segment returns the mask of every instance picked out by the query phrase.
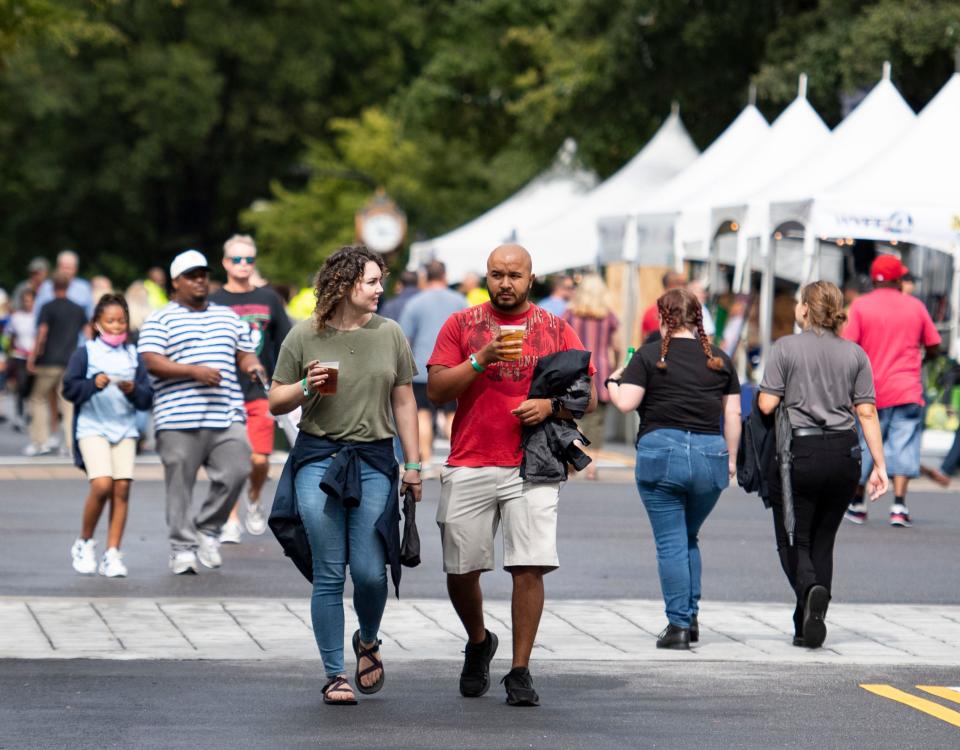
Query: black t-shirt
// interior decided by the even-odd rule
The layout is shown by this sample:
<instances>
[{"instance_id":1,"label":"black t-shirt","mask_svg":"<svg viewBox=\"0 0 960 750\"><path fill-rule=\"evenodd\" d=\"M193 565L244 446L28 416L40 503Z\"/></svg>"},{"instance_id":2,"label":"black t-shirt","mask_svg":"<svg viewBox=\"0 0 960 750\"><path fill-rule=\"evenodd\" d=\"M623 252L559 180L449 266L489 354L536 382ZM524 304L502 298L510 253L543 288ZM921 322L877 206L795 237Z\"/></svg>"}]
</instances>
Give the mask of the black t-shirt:
<instances>
[{"instance_id":1,"label":"black t-shirt","mask_svg":"<svg viewBox=\"0 0 960 750\"><path fill-rule=\"evenodd\" d=\"M48 328L47 336L42 354L36 359L36 364L42 366L66 366L72 354L78 347L78 338L87 321L86 312L81 306L65 298L55 298L42 306L38 320L38 326L46 324Z\"/></svg>"},{"instance_id":2,"label":"black t-shirt","mask_svg":"<svg viewBox=\"0 0 960 750\"><path fill-rule=\"evenodd\" d=\"M252 340L256 348L256 353L267 372L268 381L272 377L281 345L291 326L280 297L269 287L260 287L249 292L233 293L222 288L210 296L210 301L230 307L243 320L250 326ZM239 379L245 402L266 398L266 394L259 382L250 380L246 374L240 374Z\"/></svg>"},{"instance_id":3,"label":"black t-shirt","mask_svg":"<svg viewBox=\"0 0 960 750\"><path fill-rule=\"evenodd\" d=\"M670 342L666 359L667 368L663 371L657 367L660 357L660 342L646 344L637 351L624 371L622 382L643 387L646 392L638 409L641 423L637 438L656 429L669 428L704 434L720 434L723 395L740 393L739 379L728 356L716 347L711 347L713 353L723 359L724 369L717 371L707 367L707 358L700 342L696 339L674 338Z\"/></svg>"}]
</instances>

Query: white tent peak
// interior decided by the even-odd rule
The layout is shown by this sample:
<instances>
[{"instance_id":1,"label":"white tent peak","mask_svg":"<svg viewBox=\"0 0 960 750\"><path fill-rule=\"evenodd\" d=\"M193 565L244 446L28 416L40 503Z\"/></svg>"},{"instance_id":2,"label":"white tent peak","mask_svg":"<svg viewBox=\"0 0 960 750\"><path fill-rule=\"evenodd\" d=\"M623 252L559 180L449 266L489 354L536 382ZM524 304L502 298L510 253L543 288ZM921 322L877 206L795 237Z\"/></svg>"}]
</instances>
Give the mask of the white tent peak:
<instances>
[{"instance_id":1,"label":"white tent peak","mask_svg":"<svg viewBox=\"0 0 960 750\"><path fill-rule=\"evenodd\" d=\"M434 259L442 261L446 266L448 279L452 284L460 281L469 271L482 271L488 253L499 244L513 240L527 228L566 211L596 184L596 175L578 165L576 141L569 137L563 143L550 167L500 204L469 222L441 236L412 244L408 268L414 269Z\"/></svg>"},{"instance_id":2,"label":"white tent peak","mask_svg":"<svg viewBox=\"0 0 960 750\"><path fill-rule=\"evenodd\" d=\"M518 241L526 247L533 257L535 273L543 274L574 267L593 264L598 257L599 241L596 220L621 206L634 206L649 198L653 192L680 172L697 158L699 152L682 122L678 112L672 112L645 146L618 171L587 194L571 208L544 221L519 235Z\"/></svg>"},{"instance_id":3,"label":"white tent peak","mask_svg":"<svg viewBox=\"0 0 960 750\"><path fill-rule=\"evenodd\" d=\"M847 117L836 127L820 151L770 187L771 199L782 201L807 199L816 191L858 170L894 143L898 136L902 135L916 119L913 111L889 79L882 78Z\"/></svg>"}]
</instances>

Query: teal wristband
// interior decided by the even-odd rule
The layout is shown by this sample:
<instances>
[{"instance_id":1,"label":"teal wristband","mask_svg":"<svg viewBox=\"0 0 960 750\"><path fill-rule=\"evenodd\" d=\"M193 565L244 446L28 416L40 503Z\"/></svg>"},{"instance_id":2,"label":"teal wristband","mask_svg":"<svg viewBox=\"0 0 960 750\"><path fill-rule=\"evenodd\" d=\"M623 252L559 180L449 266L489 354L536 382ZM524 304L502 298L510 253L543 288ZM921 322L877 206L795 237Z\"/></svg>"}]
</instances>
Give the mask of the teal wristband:
<instances>
[{"instance_id":1,"label":"teal wristband","mask_svg":"<svg viewBox=\"0 0 960 750\"><path fill-rule=\"evenodd\" d=\"M314 395L308 388L307 382L307 378L305 376L301 381L301 386L304 397L310 397Z\"/></svg>"},{"instance_id":2,"label":"teal wristband","mask_svg":"<svg viewBox=\"0 0 960 750\"><path fill-rule=\"evenodd\" d=\"M422 463L404 463L404 470L410 470L421 471L422 467Z\"/></svg>"},{"instance_id":3,"label":"teal wristband","mask_svg":"<svg viewBox=\"0 0 960 750\"><path fill-rule=\"evenodd\" d=\"M476 372L481 373L485 370L484 366L480 364L475 354L471 353L469 356L469 361L472 367Z\"/></svg>"}]
</instances>

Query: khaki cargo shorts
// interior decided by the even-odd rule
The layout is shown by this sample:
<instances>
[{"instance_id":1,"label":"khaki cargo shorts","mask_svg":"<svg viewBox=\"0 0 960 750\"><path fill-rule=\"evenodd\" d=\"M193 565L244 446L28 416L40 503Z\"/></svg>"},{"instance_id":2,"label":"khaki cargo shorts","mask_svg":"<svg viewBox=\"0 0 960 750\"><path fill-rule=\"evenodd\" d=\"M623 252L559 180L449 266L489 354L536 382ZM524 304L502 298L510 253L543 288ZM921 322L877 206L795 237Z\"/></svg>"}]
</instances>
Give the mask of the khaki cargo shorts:
<instances>
[{"instance_id":1,"label":"khaki cargo shorts","mask_svg":"<svg viewBox=\"0 0 960 750\"><path fill-rule=\"evenodd\" d=\"M558 567L557 540L557 517L560 483L534 484L521 479L518 467L464 467L444 466L441 471L441 494L437 514L442 540L444 573L461 574L477 571L488 571L494 568L494 537L502 519L503 525L504 567L537 566L548 572Z\"/></svg>"}]
</instances>

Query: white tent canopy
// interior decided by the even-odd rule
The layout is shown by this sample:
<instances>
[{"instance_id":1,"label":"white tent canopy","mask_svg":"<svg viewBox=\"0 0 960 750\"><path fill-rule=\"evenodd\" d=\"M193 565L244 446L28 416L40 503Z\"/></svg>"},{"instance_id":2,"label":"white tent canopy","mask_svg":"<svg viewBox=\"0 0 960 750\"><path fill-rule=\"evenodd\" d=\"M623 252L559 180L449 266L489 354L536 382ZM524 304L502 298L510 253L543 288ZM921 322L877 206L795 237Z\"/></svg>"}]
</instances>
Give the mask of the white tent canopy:
<instances>
[{"instance_id":1,"label":"white tent canopy","mask_svg":"<svg viewBox=\"0 0 960 750\"><path fill-rule=\"evenodd\" d=\"M945 250L954 246L960 233L960 100L960 74L955 73L941 90L918 115L915 123L892 147L854 174L813 197L811 212L811 229L820 236L903 241Z\"/></svg>"},{"instance_id":2,"label":"white tent canopy","mask_svg":"<svg viewBox=\"0 0 960 750\"><path fill-rule=\"evenodd\" d=\"M735 119L694 162L643 202L625 206L619 216L612 213L598 222L601 246L601 256L606 260L640 260L651 265L673 265L674 221L687 199L726 177L748 158L749 153L767 136L769 125L754 105L748 105ZM637 232L637 243L631 243L640 258L627 257L624 240L629 222L631 233ZM636 227L630 221L634 216Z\"/></svg>"},{"instance_id":3,"label":"white tent canopy","mask_svg":"<svg viewBox=\"0 0 960 750\"><path fill-rule=\"evenodd\" d=\"M499 244L513 240L526 229L540 224L566 211L586 194L596 183L595 174L576 167L576 143L569 138L561 149L553 166L503 202L470 222L437 238L412 243L408 268L414 269L434 259L444 262L449 282L456 283L471 271L484 272L486 256Z\"/></svg>"},{"instance_id":4,"label":"white tent canopy","mask_svg":"<svg viewBox=\"0 0 960 750\"><path fill-rule=\"evenodd\" d=\"M540 275L595 263L598 256L599 240L597 232L597 220L620 207L627 207L641 203L696 159L698 152L680 119L678 112L674 111L642 150L617 172L581 199L577 204L557 218L546 222L528 232L520 233L518 240L532 254L534 271Z\"/></svg>"}]
</instances>

